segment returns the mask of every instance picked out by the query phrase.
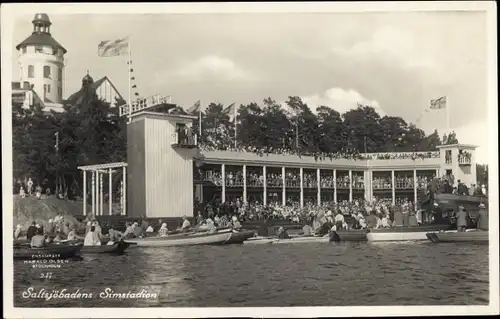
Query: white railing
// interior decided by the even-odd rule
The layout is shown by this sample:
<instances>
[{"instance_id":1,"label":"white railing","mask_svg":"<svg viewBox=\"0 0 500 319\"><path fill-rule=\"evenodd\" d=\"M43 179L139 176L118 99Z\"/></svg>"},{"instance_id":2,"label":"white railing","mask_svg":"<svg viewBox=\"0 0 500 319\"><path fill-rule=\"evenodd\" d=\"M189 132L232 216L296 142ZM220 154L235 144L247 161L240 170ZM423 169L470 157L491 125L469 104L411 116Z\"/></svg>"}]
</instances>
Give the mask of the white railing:
<instances>
[{"instance_id":1,"label":"white railing","mask_svg":"<svg viewBox=\"0 0 500 319\"><path fill-rule=\"evenodd\" d=\"M136 101L132 102L131 110L129 110L129 105L127 104L120 106L119 111L119 116L129 115L141 111L148 109L154 106L163 104L167 103L171 103L171 96L162 96L157 94L146 98L137 99Z\"/></svg>"},{"instance_id":2,"label":"white railing","mask_svg":"<svg viewBox=\"0 0 500 319\"><path fill-rule=\"evenodd\" d=\"M471 158L464 155L459 155L458 158L459 165L464 164L466 165L471 164Z\"/></svg>"},{"instance_id":3,"label":"white railing","mask_svg":"<svg viewBox=\"0 0 500 319\"><path fill-rule=\"evenodd\" d=\"M387 159L407 159L416 158L414 159L423 158L439 158L440 154L439 151L431 151L425 152L393 152L371 153L364 153L360 154L363 158L373 160L380 159L378 160Z\"/></svg>"}]
</instances>

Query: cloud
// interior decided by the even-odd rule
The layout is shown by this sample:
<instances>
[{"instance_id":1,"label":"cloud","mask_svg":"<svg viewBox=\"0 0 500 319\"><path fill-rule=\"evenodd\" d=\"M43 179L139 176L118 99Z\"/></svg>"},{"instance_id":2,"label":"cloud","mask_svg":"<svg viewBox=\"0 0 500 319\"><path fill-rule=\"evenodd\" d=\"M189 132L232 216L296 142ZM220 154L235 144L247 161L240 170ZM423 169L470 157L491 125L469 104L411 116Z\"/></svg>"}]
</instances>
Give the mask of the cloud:
<instances>
[{"instance_id":1,"label":"cloud","mask_svg":"<svg viewBox=\"0 0 500 319\"><path fill-rule=\"evenodd\" d=\"M371 106L376 109L380 116L384 116L387 115L376 100L372 100L362 96L360 93L352 89L345 90L337 87L334 87L327 90L322 94L315 94L301 97L304 102L308 104L310 108L314 111L321 106L327 106L337 111L341 114L353 109L357 108L358 103Z\"/></svg>"},{"instance_id":2,"label":"cloud","mask_svg":"<svg viewBox=\"0 0 500 319\"><path fill-rule=\"evenodd\" d=\"M250 77L250 73L237 66L232 60L214 55L207 55L195 61L185 65L179 69L176 73L182 77L189 80L198 81L212 79L222 81L228 81L242 79Z\"/></svg>"},{"instance_id":3,"label":"cloud","mask_svg":"<svg viewBox=\"0 0 500 319\"><path fill-rule=\"evenodd\" d=\"M379 57L396 62L406 68L433 68L437 66L436 62L430 55L425 48L416 45L414 37L411 33L388 27L379 27L373 34L369 40L359 42L348 48L334 46L331 50L335 53L351 57L366 58Z\"/></svg>"}]
</instances>

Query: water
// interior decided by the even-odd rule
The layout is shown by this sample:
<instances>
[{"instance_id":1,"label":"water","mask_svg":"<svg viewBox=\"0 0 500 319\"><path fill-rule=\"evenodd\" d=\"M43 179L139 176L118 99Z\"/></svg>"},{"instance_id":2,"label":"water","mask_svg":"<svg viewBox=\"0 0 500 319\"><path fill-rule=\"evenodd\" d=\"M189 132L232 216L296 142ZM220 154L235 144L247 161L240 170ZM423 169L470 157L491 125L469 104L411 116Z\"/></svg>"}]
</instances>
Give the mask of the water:
<instances>
[{"instance_id":1,"label":"water","mask_svg":"<svg viewBox=\"0 0 500 319\"><path fill-rule=\"evenodd\" d=\"M488 246L467 244L436 244L424 243L368 243L253 245L207 246L167 248L130 248L124 256L85 256L79 261L72 261L58 269L35 269L22 262L15 262L14 303L16 307L205 307L311 306L400 305L487 305L489 301ZM21 293L32 286L37 291L43 288L47 290L66 288L70 293L78 290L94 294L93 299L24 299ZM137 293L144 289L151 293L159 293L158 299L102 299L96 296L107 287L121 293L131 291ZM52 279L39 279L41 272L52 272Z\"/></svg>"}]
</instances>

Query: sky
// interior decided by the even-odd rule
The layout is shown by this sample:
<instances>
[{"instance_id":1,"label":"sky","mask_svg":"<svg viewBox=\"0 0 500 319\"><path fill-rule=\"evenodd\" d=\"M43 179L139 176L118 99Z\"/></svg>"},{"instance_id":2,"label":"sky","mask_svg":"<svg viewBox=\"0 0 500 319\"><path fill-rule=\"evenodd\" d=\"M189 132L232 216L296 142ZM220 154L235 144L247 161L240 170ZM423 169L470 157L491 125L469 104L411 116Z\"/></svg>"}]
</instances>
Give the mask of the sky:
<instances>
[{"instance_id":1,"label":"sky","mask_svg":"<svg viewBox=\"0 0 500 319\"><path fill-rule=\"evenodd\" d=\"M313 13L155 14L50 14L52 36L67 49L64 91L64 98L80 89L82 77L89 71L94 80L107 75L125 98L128 94L127 57L103 58L97 56L97 44L129 35L134 73L141 97L155 94L170 95L175 103L187 108L200 99L204 106L211 102L246 104L270 97L279 102L286 101L288 96L300 96L314 110L322 104L343 113L361 103L374 106L381 115L399 116L430 133L436 128L443 135L446 131L446 110L424 112L430 100L446 95L451 128L456 132L460 142L481 146L476 151L478 162L488 162L487 49L487 26L486 13L460 11L422 12ZM15 21L13 39L13 57L18 56L14 46L31 34L33 14L19 16ZM13 80L19 79L19 67L15 58L13 64Z\"/></svg>"}]
</instances>

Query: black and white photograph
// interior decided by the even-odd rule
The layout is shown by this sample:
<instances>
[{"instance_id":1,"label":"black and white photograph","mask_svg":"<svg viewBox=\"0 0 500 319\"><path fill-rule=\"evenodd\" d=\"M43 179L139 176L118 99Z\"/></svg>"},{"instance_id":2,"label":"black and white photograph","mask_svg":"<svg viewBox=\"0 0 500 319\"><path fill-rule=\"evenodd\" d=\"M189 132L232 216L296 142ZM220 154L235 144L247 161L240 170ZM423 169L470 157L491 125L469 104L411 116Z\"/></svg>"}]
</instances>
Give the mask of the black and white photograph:
<instances>
[{"instance_id":1,"label":"black and white photograph","mask_svg":"<svg viewBox=\"0 0 500 319\"><path fill-rule=\"evenodd\" d=\"M228 3L2 4L2 153L4 309L6 318L246 317L286 317L499 314L498 215L498 123L496 8L495 2L411 2L293 3Z\"/></svg>"}]
</instances>

